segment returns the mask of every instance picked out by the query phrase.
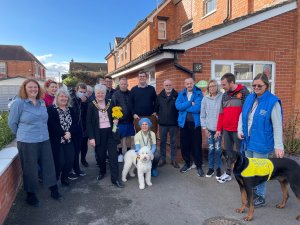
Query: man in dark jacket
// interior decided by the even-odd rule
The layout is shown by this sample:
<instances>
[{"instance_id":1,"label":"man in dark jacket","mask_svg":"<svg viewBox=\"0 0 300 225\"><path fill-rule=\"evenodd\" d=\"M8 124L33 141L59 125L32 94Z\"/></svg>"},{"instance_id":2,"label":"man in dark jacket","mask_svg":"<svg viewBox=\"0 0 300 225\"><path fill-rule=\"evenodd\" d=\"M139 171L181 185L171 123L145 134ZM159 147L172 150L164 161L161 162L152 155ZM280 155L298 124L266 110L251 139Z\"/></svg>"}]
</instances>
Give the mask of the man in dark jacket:
<instances>
[{"instance_id":1,"label":"man in dark jacket","mask_svg":"<svg viewBox=\"0 0 300 225\"><path fill-rule=\"evenodd\" d=\"M167 134L169 133L170 137L171 151L171 164L176 168L180 168L176 160L177 138L178 128L177 124L178 112L175 106L176 99L178 94L173 88L173 82L170 80L165 80L163 84L164 89L160 93L157 98L156 103L156 111L158 115L158 121L160 133L160 160L158 166L162 167L162 166L166 164L166 148Z\"/></svg>"},{"instance_id":2,"label":"man in dark jacket","mask_svg":"<svg viewBox=\"0 0 300 225\"><path fill-rule=\"evenodd\" d=\"M118 162L123 162L123 157L122 152L129 150L131 147L131 136L134 136L135 134L133 122L133 117L129 103L130 101L130 92L128 89L128 82L126 78L122 78L121 77L119 87L121 88L118 90L116 90L112 97L112 107L119 106L122 108L123 117L119 120L118 127L121 140L121 144L118 147L119 151Z\"/></svg>"}]
</instances>

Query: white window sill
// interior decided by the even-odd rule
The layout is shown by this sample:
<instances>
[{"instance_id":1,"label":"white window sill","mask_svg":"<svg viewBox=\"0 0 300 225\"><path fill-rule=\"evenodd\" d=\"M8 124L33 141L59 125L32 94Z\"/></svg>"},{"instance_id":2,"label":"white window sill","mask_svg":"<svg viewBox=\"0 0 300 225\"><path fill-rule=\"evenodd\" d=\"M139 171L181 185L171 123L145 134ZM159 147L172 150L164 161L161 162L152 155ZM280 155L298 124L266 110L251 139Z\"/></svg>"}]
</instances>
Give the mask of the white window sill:
<instances>
[{"instance_id":1,"label":"white window sill","mask_svg":"<svg viewBox=\"0 0 300 225\"><path fill-rule=\"evenodd\" d=\"M8 148L2 149L0 152L0 176L4 173L9 166L18 154L18 151L16 147L10 147Z\"/></svg>"},{"instance_id":2,"label":"white window sill","mask_svg":"<svg viewBox=\"0 0 300 225\"><path fill-rule=\"evenodd\" d=\"M215 13L216 11L216 9L212 11L200 18L203 19Z\"/></svg>"}]
</instances>

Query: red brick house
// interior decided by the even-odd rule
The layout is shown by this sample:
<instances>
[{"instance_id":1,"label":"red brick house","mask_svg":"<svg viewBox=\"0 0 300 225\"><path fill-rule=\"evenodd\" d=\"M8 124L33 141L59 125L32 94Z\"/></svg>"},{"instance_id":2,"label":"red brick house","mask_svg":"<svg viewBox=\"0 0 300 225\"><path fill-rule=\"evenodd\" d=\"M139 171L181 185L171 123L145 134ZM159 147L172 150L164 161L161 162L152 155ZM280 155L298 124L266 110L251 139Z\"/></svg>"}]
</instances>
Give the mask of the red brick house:
<instances>
[{"instance_id":1,"label":"red brick house","mask_svg":"<svg viewBox=\"0 0 300 225\"><path fill-rule=\"evenodd\" d=\"M272 92L279 96L283 101L285 119L299 111L300 99L300 34L299 30L300 22L300 10L297 0L174 0L165 0L157 9L152 12L142 21L124 38L120 42L115 41L115 46L106 57L109 75L117 82L120 77L125 76L129 79L130 88L137 84L137 72L142 69L149 71L150 75L149 83L156 86L157 93L161 91L163 80L172 79L177 90L183 89L183 80L190 76L194 76L196 81L214 79L219 80L224 73L231 72L235 74L238 82L243 83L249 87L254 76L258 73L263 71L269 74Z\"/></svg>"},{"instance_id":2,"label":"red brick house","mask_svg":"<svg viewBox=\"0 0 300 225\"><path fill-rule=\"evenodd\" d=\"M46 80L46 68L36 57L21 46L9 45L0 45L0 79L4 79L16 77L22 77L33 78L41 80Z\"/></svg>"}]
</instances>

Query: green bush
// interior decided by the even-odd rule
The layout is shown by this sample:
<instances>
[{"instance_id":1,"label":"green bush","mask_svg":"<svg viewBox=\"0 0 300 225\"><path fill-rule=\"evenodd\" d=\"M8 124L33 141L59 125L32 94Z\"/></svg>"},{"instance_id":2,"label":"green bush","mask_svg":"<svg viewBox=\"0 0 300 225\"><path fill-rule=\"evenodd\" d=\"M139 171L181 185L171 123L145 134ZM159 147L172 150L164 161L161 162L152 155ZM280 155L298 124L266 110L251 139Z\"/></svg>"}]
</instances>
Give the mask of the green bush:
<instances>
[{"instance_id":1,"label":"green bush","mask_svg":"<svg viewBox=\"0 0 300 225\"><path fill-rule=\"evenodd\" d=\"M297 138L298 130L298 114L299 116L298 112L295 117L287 121L287 122L284 127L284 142L285 152L292 155L296 155L300 154L300 139L298 136Z\"/></svg>"},{"instance_id":2,"label":"green bush","mask_svg":"<svg viewBox=\"0 0 300 225\"><path fill-rule=\"evenodd\" d=\"M0 150L8 144L15 138L13 134L8 126L8 113L6 112L2 113L0 113Z\"/></svg>"}]
</instances>

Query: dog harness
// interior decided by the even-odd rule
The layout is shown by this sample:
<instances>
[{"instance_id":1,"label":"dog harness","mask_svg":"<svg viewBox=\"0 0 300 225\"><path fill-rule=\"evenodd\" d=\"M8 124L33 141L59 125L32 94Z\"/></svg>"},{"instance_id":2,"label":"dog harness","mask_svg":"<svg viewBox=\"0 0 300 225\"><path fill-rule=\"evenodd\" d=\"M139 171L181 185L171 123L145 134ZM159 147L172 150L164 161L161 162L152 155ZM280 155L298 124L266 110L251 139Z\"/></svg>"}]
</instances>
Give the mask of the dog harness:
<instances>
[{"instance_id":1,"label":"dog harness","mask_svg":"<svg viewBox=\"0 0 300 225\"><path fill-rule=\"evenodd\" d=\"M272 174L274 169L274 165L273 164L269 159L253 158L248 158L249 162L248 166L241 172L241 175L244 177L263 176L268 176L268 180L270 180Z\"/></svg>"}]
</instances>

